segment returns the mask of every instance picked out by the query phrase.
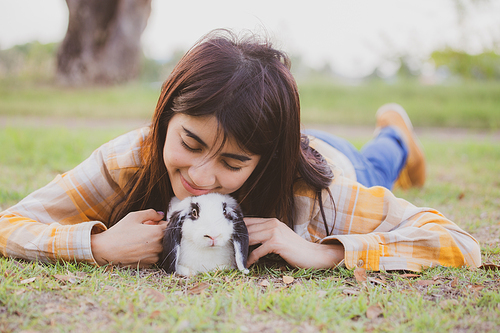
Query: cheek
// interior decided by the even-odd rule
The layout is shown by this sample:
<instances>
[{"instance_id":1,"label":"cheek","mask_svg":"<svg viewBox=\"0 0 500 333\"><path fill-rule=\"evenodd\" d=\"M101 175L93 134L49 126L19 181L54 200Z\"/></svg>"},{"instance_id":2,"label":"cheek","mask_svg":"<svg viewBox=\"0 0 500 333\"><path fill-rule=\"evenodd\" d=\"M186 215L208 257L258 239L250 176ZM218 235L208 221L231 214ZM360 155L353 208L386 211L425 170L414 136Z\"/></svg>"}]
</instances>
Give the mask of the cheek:
<instances>
[{"instance_id":1,"label":"cheek","mask_svg":"<svg viewBox=\"0 0 500 333\"><path fill-rule=\"evenodd\" d=\"M220 182L223 188L226 189L225 193L228 194L233 192L237 190L244 184L251 174L252 170L244 170L240 172L234 172L228 171L224 176L220 177Z\"/></svg>"},{"instance_id":2,"label":"cheek","mask_svg":"<svg viewBox=\"0 0 500 333\"><path fill-rule=\"evenodd\" d=\"M177 168L187 165L186 164L190 161L185 151L177 147L172 145L168 145L166 142L164 149L163 154L164 163L168 171L174 171L168 169Z\"/></svg>"}]
</instances>

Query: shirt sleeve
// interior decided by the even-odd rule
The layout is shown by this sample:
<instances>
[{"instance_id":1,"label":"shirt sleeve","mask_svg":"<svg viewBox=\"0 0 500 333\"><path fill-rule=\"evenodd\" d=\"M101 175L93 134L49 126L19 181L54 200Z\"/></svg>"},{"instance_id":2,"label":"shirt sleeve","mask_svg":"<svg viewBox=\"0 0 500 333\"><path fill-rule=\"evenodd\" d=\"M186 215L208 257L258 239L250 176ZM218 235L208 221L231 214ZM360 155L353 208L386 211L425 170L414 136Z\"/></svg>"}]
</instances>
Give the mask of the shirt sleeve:
<instances>
[{"instance_id":1,"label":"shirt sleeve","mask_svg":"<svg viewBox=\"0 0 500 333\"><path fill-rule=\"evenodd\" d=\"M46 186L34 192L12 207L0 213L0 250L3 256L50 262L58 260L81 261L96 264L91 251L91 234L106 230L114 206L124 195L122 190L130 178L141 166L139 151L147 133L146 128L123 135L101 146L86 160L69 172L59 175Z\"/></svg>"},{"instance_id":2,"label":"shirt sleeve","mask_svg":"<svg viewBox=\"0 0 500 333\"><path fill-rule=\"evenodd\" d=\"M480 248L478 242L471 236L436 210L429 208L419 208L402 199L397 198L388 190L383 187L375 187L367 188L336 173L330 189L333 197L333 203L325 190L322 197L328 230L328 237L319 207L307 190L299 188L295 203L307 208L297 216L296 232L306 239L324 244L342 243L345 250L345 264L347 268L362 267L368 270L403 270L420 271L425 268L436 266L460 267L465 266L478 267L481 263Z\"/></svg>"}]
</instances>

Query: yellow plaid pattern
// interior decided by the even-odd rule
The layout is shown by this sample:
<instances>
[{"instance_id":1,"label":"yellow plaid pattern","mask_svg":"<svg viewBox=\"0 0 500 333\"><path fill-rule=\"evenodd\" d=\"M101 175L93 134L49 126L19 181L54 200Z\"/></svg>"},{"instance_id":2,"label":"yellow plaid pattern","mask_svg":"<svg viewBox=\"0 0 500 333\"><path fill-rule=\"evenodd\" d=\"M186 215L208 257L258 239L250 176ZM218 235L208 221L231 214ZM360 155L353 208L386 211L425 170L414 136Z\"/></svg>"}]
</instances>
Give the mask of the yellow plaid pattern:
<instances>
[{"instance_id":1,"label":"yellow plaid pattern","mask_svg":"<svg viewBox=\"0 0 500 333\"><path fill-rule=\"evenodd\" d=\"M478 241L433 209L416 207L404 200L396 198L391 192L381 187L367 188L344 176L343 170L331 164L335 177L330 189L334 199L334 206L325 192L323 198L328 228L332 231L331 236L327 236L318 203L314 203L314 194L303 184L297 183L295 190L296 195L295 232L307 240L324 243L341 242L345 249L345 264L349 269L358 266L373 270L417 270L438 265L459 267L464 266L476 267L480 265L480 250ZM52 182L31 194L16 205L0 213L0 250L3 256L45 261L74 260L96 264L91 252L90 235L107 229L112 208L124 196L123 189L129 179L141 166L139 151L149 132L149 128L142 128L119 137L98 148L89 158L72 170L55 178ZM329 160L335 161L335 156L325 156Z\"/></svg>"}]
</instances>

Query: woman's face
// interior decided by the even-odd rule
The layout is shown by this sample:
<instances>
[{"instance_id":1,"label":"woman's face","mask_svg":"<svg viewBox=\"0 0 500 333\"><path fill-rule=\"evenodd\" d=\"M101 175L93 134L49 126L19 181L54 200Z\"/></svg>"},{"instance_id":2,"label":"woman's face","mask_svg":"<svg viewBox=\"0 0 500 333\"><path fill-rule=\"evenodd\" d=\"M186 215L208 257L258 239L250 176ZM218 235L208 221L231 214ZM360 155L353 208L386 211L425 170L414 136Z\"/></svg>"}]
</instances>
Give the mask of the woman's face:
<instances>
[{"instance_id":1,"label":"woman's face","mask_svg":"<svg viewBox=\"0 0 500 333\"><path fill-rule=\"evenodd\" d=\"M195 117L183 114L175 114L169 122L163 154L164 161L175 196L181 200L189 196L195 196L215 192L225 194L229 194L239 189L245 182L256 167L260 159L260 155L254 155L242 150L233 139L227 139L222 149L218 150L222 141L221 135L217 136L218 122L214 116Z\"/></svg>"}]
</instances>

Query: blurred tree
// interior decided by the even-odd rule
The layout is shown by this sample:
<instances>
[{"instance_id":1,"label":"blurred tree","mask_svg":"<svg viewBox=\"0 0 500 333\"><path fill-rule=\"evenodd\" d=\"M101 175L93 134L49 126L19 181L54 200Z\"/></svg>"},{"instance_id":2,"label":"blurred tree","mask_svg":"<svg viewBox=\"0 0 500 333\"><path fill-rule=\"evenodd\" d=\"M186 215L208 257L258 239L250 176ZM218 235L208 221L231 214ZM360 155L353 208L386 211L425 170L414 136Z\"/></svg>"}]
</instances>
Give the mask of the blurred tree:
<instances>
[{"instance_id":1,"label":"blurred tree","mask_svg":"<svg viewBox=\"0 0 500 333\"><path fill-rule=\"evenodd\" d=\"M151 0L66 0L69 11L69 21L67 33L58 51L57 58L57 79L61 84L74 86L96 84L111 84L125 82L136 77L140 71L142 52L140 44L140 37L146 26L151 10Z\"/></svg>"},{"instance_id":2,"label":"blurred tree","mask_svg":"<svg viewBox=\"0 0 500 333\"><path fill-rule=\"evenodd\" d=\"M36 41L20 45L16 45L9 49L5 50L0 50L0 82L5 80L11 84L15 81L22 82L50 83L54 78L55 68L55 56L57 48L57 43L43 44Z\"/></svg>"},{"instance_id":3,"label":"blurred tree","mask_svg":"<svg viewBox=\"0 0 500 333\"><path fill-rule=\"evenodd\" d=\"M489 80L500 79L500 55L499 55L492 51L484 52L480 54L474 55L469 54L463 51L458 51L448 48L442 51L434 51L431 55L436 67L445 66L448 68L451 73L467 79L485 79Z\"/></svg>"}]
</instances>

